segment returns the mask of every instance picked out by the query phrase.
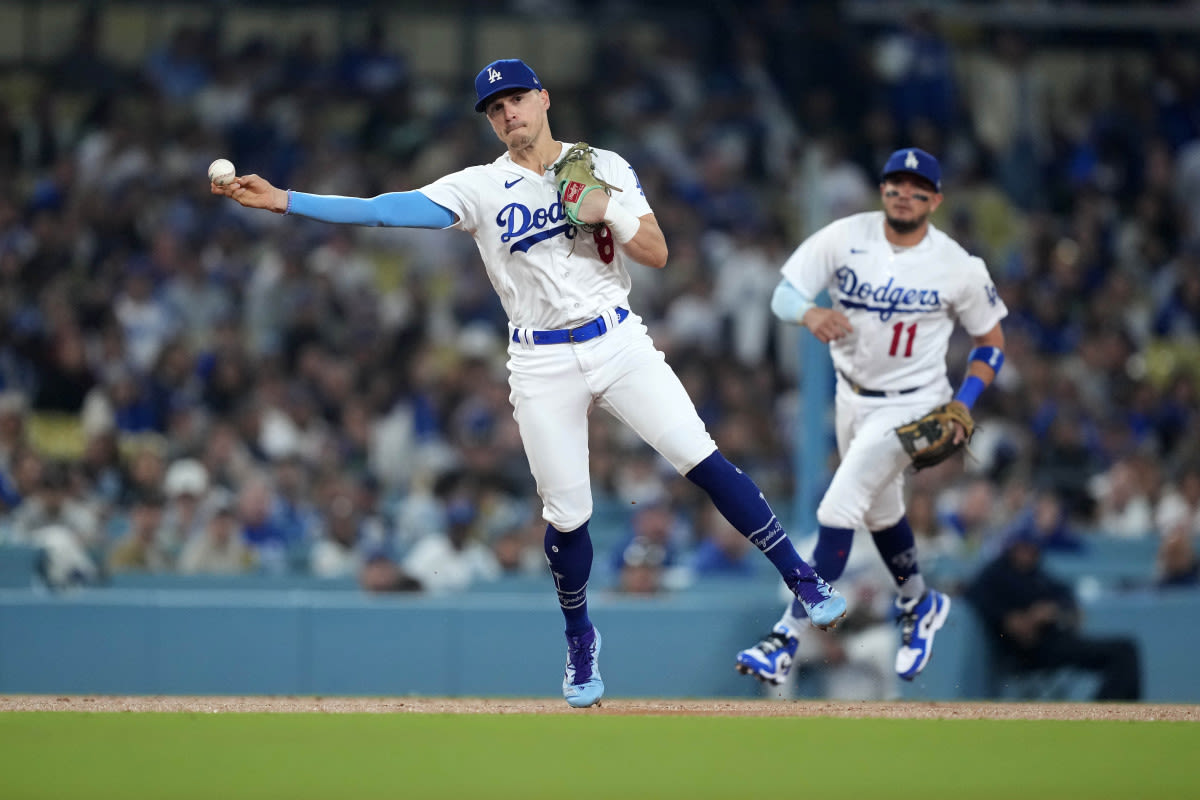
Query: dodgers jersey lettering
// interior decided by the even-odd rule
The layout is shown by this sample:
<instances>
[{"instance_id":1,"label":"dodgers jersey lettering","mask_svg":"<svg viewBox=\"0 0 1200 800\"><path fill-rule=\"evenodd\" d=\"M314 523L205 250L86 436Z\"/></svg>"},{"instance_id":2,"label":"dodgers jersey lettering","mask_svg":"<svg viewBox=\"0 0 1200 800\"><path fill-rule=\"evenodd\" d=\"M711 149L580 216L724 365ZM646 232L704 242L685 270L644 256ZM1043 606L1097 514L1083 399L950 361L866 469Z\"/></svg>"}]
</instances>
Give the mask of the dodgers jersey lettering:
<instances>
[{"instance_id":1,"label":"dodgers jersey lettering","mask_svg":"<svg viewBox=\"0 0 1200 800\"><path fill-rule=\"evenodd\" d=\"M854 331L829 344L834 368L857 384L868 389L887 391L923 387L946 380L946 353L956 319L971 336L984 335L1008 314L981 259L968 254L959 244L931 224L923 240L911 248L896 253L884 234L885 216L882 210L853 215L830 224L804 241L781 267L782 274L806 297L814 298L827 289L834 308L846 315Z\"/></svg>"},{"instance_id":2,"label":"dodgers jersey lettering","mask_svg":"<svg viewBox=\"0 0 1200 800\"><path fill-rule=\"evenodd\" d=\"M418 190L459 217L456 226L474 236L489 278L512 324L518 328L555 329L571 327L593 319L615 306L627 306L631 282L623 249L615 246L606 228L596 235L580 232L566 220L551 170L542 175L515 164L506 152L490 164L475 166L450 174ZM652 212L632 167L619 154L595 147L595 174L623 191L613 192L611 199L639 217Z\"/></svg>"}]
</instances>

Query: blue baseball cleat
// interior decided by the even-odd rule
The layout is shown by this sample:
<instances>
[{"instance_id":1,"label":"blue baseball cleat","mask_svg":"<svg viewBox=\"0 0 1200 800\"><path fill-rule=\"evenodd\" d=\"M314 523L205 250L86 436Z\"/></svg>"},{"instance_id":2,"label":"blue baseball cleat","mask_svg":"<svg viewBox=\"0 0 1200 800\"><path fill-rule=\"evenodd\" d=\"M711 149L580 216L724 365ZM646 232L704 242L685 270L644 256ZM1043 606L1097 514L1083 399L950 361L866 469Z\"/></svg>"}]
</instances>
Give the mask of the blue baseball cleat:
<instances>
[{"instance_id":1,"label":"blue baseball cleat","mask_svg":"<svg viewBox=\"0 0 1200 800\"><path fill-rule=\"evenodd\" d=\"M895 602L897 623L901 625L902 643L896 657L895 669L900 678L911 681L922 671L931 657L934 635L943 625L950 609L951 602L948 596L934 590L927 590L919 599L905 601L899 598Z\"/></svg>"},{"instance_id":2,"label":"blue baseball cleat","mask_svg":"<svg viewBox=\"0 0 1200 800\"><path fill-rule=\"evenodd\" d=\"M563 682L563 695L569 705L576 708L585 708L596 704L603 696L604 686L598 667L598 656L601 645L601 636L596 628L592 627L588 632L577 636L567 636L568 652Z\"/></svg>"},{"instance_id":3,"label":"blue baseball cleat","mask_svg":"<svg viewBox=\"0 0 1200 800\"><path fill-rule=\"evenodd\" d=\"M814 573L812 578L800 578L791 589L802 604L813 626L822 630L833 628L846 615L847 603L844 597L832 586Z\"/></svg>"},{"instance_id":4,"label":"blue baseball cleat","mask_svg":"<svg viewBox=\"0 0 1200 800\"><path fill-rule=\"evenodd\" d=\"M756 645L738 653L736 661L736 670L740 673L753 676L766 684L782 685L790 671L800 642L787 625L781 622L775 625L771 633Z\"/></svg>"}]
</instances>

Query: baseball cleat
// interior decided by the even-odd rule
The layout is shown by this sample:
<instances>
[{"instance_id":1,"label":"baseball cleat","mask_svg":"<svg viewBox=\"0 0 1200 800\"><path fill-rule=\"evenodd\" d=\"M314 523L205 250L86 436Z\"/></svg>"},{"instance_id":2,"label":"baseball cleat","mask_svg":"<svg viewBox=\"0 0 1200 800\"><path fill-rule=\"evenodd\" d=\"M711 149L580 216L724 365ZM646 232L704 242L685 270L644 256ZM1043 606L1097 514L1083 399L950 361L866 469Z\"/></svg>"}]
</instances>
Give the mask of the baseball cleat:
<instances>
[{"instance_id":1,"label":"baseball cleat","mask_svg":"<svg viewBox=\"0 0 1200 800\"><path fill-rule=\"evenodd\" d=\"M902 643L896 657L895 668L900 678L911 681L923 670L931 657L934 635L943 625L950 609L951 601L947 595L934 590L927 590L919 599L905 601L899 598L895 602L898 623L902 630Z\"/></svg>"},{"instance_id":2,"label":"baseball cleat","mask_svg":"<svg viewBox=\"0 0 1200 800\"><path fill-rule=\"evenodd\" d=\"M845 599L834 587L814 573L813 578L800 578L791 589L803 606L813 626L823 631L833 628L846 616L847 604Z\"/></svg>"},{"instance_id":3,"label":"baseball cleat","mask_svg":"<svg viewBox=\"0 0 1200 800\"><path fill-rule=\"evenodd\" d=\"M598 667L598 656L601 645L601 636L596 628L592 627L588 632L577 636L567 636L568 652L563 682L563 695L569 705L576 708L585 708L597 704L604 692L604 686Z\"/></svg>"},{"instance_id":4,"label":"baseball cleat","mask_svg":"<svg viewBox=\"0 0 1200 800\"><path fill-rule=\"evenodd\" d=\"M739 673L753 676L762 682L778 686L784 682L792 666L799 642L787 625L781 622L775 625L771 633L756 645L738 653L736 661L736 669Z\"/></svg>"}]
</instances>

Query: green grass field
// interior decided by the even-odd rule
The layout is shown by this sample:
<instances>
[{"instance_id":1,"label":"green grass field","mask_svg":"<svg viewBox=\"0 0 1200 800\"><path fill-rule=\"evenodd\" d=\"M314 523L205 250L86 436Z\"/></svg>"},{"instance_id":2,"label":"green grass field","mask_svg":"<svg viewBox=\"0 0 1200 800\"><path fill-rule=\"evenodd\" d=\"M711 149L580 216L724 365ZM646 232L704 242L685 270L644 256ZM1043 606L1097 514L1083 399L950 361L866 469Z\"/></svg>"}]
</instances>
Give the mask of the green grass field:
<instances>
[{"instance_id":1,"label":"green grass field","mask_svg":"<svg viewBox=\"0 0 1200 800\"><path fill-rule=\"evenodd\" d=\"M372 798L723 798L756 797L885 799L992 798L1200 798L1200 724L1163 722L934 720L551 715L80 713L0 713L0 799L112 798L116 800Z\"/></svg>"}]
</instances>

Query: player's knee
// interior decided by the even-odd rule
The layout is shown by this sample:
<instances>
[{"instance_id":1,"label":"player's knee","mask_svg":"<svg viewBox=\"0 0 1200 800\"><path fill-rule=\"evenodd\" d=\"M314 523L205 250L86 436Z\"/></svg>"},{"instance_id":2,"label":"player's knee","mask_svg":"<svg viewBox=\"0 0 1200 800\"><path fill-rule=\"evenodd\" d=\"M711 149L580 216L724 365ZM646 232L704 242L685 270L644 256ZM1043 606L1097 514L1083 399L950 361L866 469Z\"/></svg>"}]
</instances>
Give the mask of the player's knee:
<instances>
[{"instance_id":1,"label":"player's knee","mask_svg":"<svg viewBox=\"0 0 1200 800\"><path fill-rule=\"evenodd\" d=\"M873 532L887 530L897 525L904 516L904 511L901 509L897 510L891 510L884 512L868 512L865 516L864 521L868 530Z\"/></svg>"},{"instance_id":2,"label":"player's knee","mask_svg":"<svg viewBox=\"0 0 1200 800\"><path fill-rule=\"evenodd\" d=\"M849 508L841 504L833 503L826 500L819 505L817 512L817 521L822 526L833 528L854 529L863 524L861 511Z\"/></svg>"},{"instance_id":3,"label":"player's knee","mask_svg":"<svg viewBox=\"0 0 1200 800\"><path fill-rule=\"evenodd\" d=\"M545 487L541 487L541 516L556 529L569 533L592 518L592 486L590 482L569 488L557 488L549 492Z\"/></svg>"},{"instance_id":4,"label":"player's knee","mask_svg":"<svg viewBox=\"0 0 1200 800\"><path fill-rule=\"evenodd\" d=\"M592 518L593 506L590 495L584 500L578 499L573 501L569 499L544 498L543 517L549 524L559 531L568 532L575 530Z\"/></svg>"}]
</instances>

